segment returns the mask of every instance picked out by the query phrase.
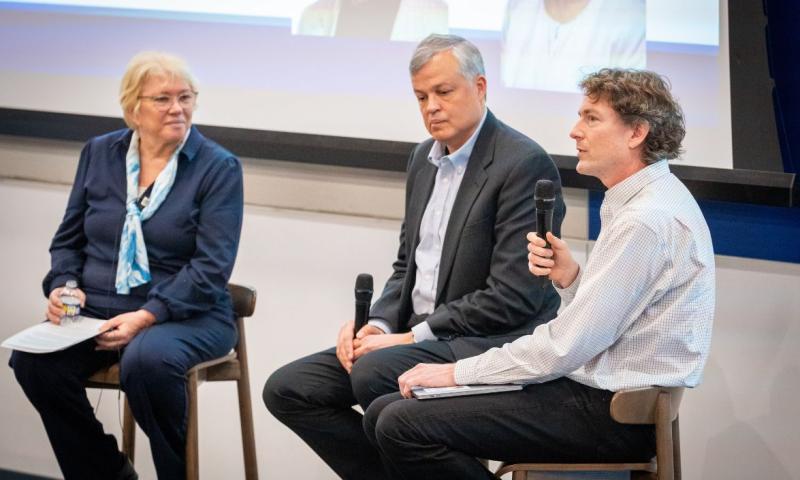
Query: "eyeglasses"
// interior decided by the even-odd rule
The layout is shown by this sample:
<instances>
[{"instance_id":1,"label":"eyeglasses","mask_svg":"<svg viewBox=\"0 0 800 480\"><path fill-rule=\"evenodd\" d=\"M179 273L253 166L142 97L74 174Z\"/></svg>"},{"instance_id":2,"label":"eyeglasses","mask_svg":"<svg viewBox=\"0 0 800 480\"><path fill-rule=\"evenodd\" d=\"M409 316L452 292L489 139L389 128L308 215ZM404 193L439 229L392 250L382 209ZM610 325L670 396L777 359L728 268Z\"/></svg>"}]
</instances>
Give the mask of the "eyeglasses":
<instances>
[{"instance_id":1,"label":"eyeglasses","mask_svg":"<svg viewBox=\"0 0 800 480\"><path fill-rule=\"evenodd\" d=\"M194 106L197 98L197 92L185 92L176 96L166 95L144 96L138 96L137 99L145 99L151 101L157 110L162 111L169 110L177 98L177 100L181 108L190 108Z\"/></svg>"}]
</instances>

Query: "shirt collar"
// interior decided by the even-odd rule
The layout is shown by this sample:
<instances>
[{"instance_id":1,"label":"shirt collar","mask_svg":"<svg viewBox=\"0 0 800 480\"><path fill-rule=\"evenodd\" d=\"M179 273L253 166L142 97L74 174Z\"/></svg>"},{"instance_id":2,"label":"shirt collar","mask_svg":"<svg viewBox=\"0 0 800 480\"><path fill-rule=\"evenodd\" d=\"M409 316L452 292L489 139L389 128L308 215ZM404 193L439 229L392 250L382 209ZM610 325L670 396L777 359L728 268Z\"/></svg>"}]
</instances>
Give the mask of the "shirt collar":
<instances>
[{"instance_id":1,"label":"shirt collar","mask_svg":"<svg viewBox=\"0 0 800 480\"><path fill-rule=\"evenodd\" d=\"M204 138L200 132L192 125L179 145L180 153L184 155L188 160L192 160L200 148L204 140ZM122 131L121 135L112 143L112 146L119 144L123 147L126 152L130 149L130 146L133 135L133 130L130 129Z\"/></svg>"},{"instance_id":2,"label":"shirt collar","mask_svg":"<svg viewBox=\"0 0 800 480\"><path fill-rule=\"evenodd\" d=\"M670 173L668 161L664 160L660 160L647 166L606 191L602 207L608 214L613 215L643 188L654 181Z\"/></svg>"},{"instance_id":3,"label":"shirt collar","mask_svg":"<svg viewBox=\"0 0 800 480\"><path fill-rule=\"evenodd\" d=\"M484 108L484 113L476 129L466 142L456 151L445 155L446 145L435 140L428 155L428 161L438 168L441 166L442 159L446 158L456 167L462 166L466 165L470 157L478 136L487 117L488 109Z\"/></svg>"}]
</instances>

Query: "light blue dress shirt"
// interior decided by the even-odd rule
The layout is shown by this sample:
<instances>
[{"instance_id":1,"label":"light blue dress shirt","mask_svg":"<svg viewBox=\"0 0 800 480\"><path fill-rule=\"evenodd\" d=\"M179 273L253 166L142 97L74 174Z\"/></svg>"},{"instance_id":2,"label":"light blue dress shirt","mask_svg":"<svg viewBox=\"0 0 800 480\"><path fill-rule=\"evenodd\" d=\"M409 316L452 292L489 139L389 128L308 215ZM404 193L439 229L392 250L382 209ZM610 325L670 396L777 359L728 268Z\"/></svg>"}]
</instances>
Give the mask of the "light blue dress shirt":
<instances>
[{"instance_id":1,"label":"light blue dress shirt","mask_svg":"<svg viewBox=\"0 0 800 480\"><path fill-rule=\"evenodd\" d=\"M434 311L442 248L451 211L476 141L486 118L486 109L482 119L471 136L457 151L448 154L443 143L435 141L428 156L428 161L438 168L434 186L422 218L419 233L420 240L415 252L416 270L415 284L412 293L412 302L414 313L418 315L429 314ZM427 321L412 327L415 342L426 340L437 340ZM391 329L385 322L373 319L369 323L377 326L388 333Z\"/></svg>"}]
</instances>

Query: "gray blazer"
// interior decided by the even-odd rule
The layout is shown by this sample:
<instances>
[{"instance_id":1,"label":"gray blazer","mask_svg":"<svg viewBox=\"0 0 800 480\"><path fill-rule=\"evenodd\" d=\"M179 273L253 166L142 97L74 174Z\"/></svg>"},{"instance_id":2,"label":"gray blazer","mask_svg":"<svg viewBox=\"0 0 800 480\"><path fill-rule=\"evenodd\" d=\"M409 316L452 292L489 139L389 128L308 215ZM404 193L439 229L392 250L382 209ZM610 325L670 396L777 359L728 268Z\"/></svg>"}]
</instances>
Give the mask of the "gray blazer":
<instances>
[{"instance_id":1,"label":"gray blazer","mask_svg":"<svg viewBox=\"0 0 800 480\"><path fill-rule=\"evenodd\" d=\"M552 231L558 235L565 211L558 171L552 160L537 143L499 121L489 111L472 152L449 219L442 251L434 312L424 319L414 315L411 299L416 274L415 251L418 245L421 220L434 185L437 168L426 159L434 141L429 139L417 145L409 159L406 190L405 217L400 234L400 244L392 275L387 282L381 295L371 309L370 317L384 320L396 332L404 332L425 319L438 339L448 341L455 354L460 357L471 356L529 333L538 325L555 317L560 301L550 282L532 276L528 270L526 233L537 230L533 197L534 185L538 179L551 179L556 186L556 199Z\"/></svg>"}]
</instances>

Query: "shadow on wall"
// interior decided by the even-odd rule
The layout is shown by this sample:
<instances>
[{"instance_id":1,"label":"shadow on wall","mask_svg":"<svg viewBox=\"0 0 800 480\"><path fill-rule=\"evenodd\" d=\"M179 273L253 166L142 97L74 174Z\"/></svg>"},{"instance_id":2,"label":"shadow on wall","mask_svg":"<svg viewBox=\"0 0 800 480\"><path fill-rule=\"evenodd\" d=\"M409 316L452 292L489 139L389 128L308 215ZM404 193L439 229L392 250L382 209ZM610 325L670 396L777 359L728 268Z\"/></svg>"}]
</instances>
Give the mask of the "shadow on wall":
<instances>
[{"instance_id":1,"label":"shadow on wall","mask_svg":"<svg viewBox=\"0 0 800 480\"><path fill-rule=\"evenodd\" d=\"M769 412L765 415L742 420L736 417L730 391L721 368L715 363L709 362L706 368L704 385L700 388L715 392L716 405L712 414L715 418L712 423L726 426L720 431L708 437L704 464L700 478L712 478L790 480L797 477L791 474L776 455L760 431L769 432L773 442L788 442L795 446L799 444L800 432L796 427L797 422L796 407L796 393L800 388L800 372L795 368L784 368L773 379L770 400ZM774 432L782 432L779 439Z\"/></svg>"}]
</instances>

